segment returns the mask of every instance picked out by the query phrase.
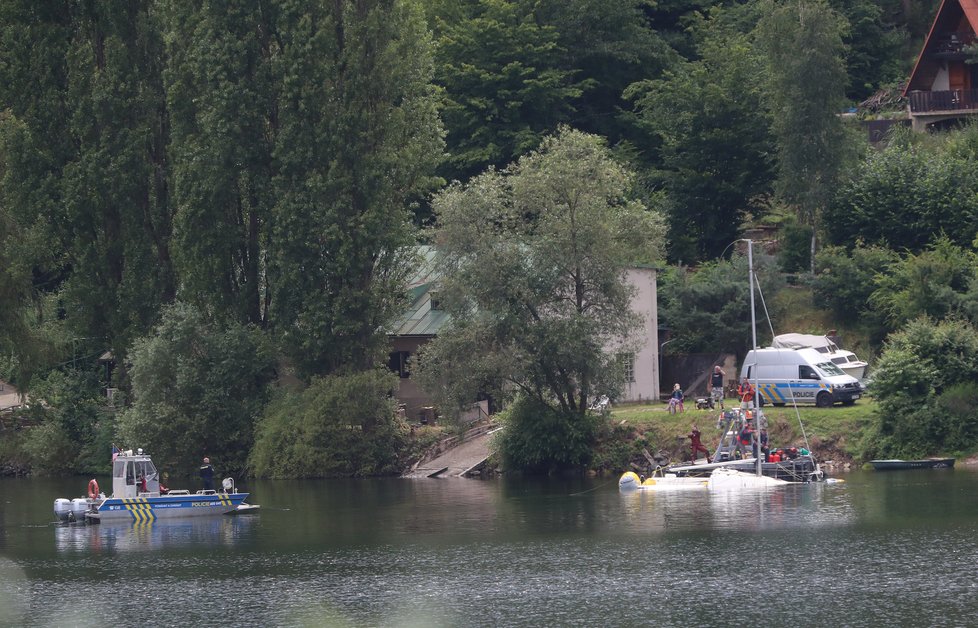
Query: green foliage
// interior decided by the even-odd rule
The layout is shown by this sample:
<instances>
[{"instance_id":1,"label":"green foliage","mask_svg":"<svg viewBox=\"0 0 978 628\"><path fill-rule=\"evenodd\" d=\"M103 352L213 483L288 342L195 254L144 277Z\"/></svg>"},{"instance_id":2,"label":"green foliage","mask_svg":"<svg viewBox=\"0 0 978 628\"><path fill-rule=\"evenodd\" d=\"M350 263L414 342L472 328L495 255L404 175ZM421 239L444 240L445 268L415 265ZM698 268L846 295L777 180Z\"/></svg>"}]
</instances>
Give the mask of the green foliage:
<instances>
[{"instance_id":1,"label":"green foliage","mask_svg":"<svg viewBox=\"0 0 978 628\"><path fill-rule=\"evenodd\" d=\"M923 318L911 322L902 330L892 335L874 370L873 393L878 402L878 410L872 440L876 448L869 451L870 455L902 457L918 457L952 449L969 449L978 445L974 437L974 405L967 407L968 400L977 394L973 383L978 375L978 329L967 322L952 320L935 323Z\"/></svg>"},{"instance_id":2,"label":"green foliage","mask_svg":"<svg viewBox=\"0 0 978 628\"><path fill-rule=\"evenodd\" d=\"M797 206L801 217L817 230L822 212L835 190L837 177L843 166L846 138L838 113L842 108L846 83L843 37L848 33L848 23L823 0L791 0L784 3L767 2L755 32L758 49L766 63L765 102L770 113L772 133L776 136L780 195L788 202Z\"/></svg>"},{"instance_id":3,"label":"green foliage","mask_svg":"<svg viewBox=\"0 0 978 628\"><path fill-rule=\"evenodd\" d=\"M670 267L661 277L659 289L659 313L661 320L671 331L670 352L731 352L743 356L751 345L750 291L746 256L738 255L729 260L703 264L694 271L684 267ZM755 272L766 302L772 303L783 284L780 273L776 270L773 258L755 253ZM764 327L759 324L757 333L764 334ZM757 340L764 346L760 335Z\"/></svg>"},{"instance_id":4,"label":"green foliage","mask_svg":"<svg viewBox=\"0 0 978 628\"><path fill-rule=\"evenodd\" d=\"M581 95L583 86L561 62L566 52L558 43L559 34L553 26L540 23L533 12L533 3L516 0L480 0L469 4L464 15L436 21L437 49L436 81L445 91L445 103L442 113L448 134L450 178L466 179L489 165L500 166L537 147L544 134L553 130L559 122L568 120L573 109L571 101Z\"/></svg>"},{"instance_id":5,"label":"green foliage","mask_svg":"<svg viewBox=\"0 0 978 628\"><path fill-rule=\"evenodd\" d=\"M152 453L157 464L175 476L190 472L205 455L210 456L221 473L238 472L243 468L254 438L254 425L265 403L267 385L272 375L272 360L265 341L254 329L234 324L222 328L206 320L196 308L179 302L164 310L163 320L150 336L137 340L132 349L133 406L121 414L119 421L119 444L132 448L140 447Z\"/></svg>"},{"instance_id":6,"label":"green foliage","mask_svg":"<svg viewBox=\"0 0 978 628\"><path fill-rule=\"evenodd\" d=\"M904 51L909 42L907 30L896 23L896 16L883 10L878 0L829 0L832 7L845 17L850 27L844 39L846 47L845 62L849 79L846 95L848 99L858 102L873 94L881 85L905 80L910 70L911 55L915 55L919 50Z\"/></svg>"},{"instance_id":7,"label":"green foliage","mask_svg":"<svg viewBox=\"0 0 978 628\"><path fill-rule=\"evenodd\" d=\"M74 462L78 452L77 443L70 438L63 427L54 422L47 422L33 427L26 436L24 447L25 453L29 456L32 472L41 475L65 475L74 469Z\"/></svg>"},{"instance_id":8,"label":"green foliage","mask_svg":"<svg viewBox=\"0 0 978 628\"><path fill-rule=\"evenodd\" d=\"M633 426L612 421L607 418L596 418L595 446L593 448L593 458L589 465L589 469L599 472L621 472L629 469L630 460L643 459L642 449L649 450L650 446L647 435L639 436Z\"/></svg>"},{"instance_id":9,"label":"green foliage","mask_svg":"<svg viewBox=\"0 0 978 628\"><path fill-rule=\"evenodd\" d=\"M601 419L589 413L569 415L537 400L527 397L519 397L503 415L504 428L495 442L505 471L518 471L530 474L542 474L560 471L585 468L590 462L595 436L596 425Z\"/></svg>"},{"instance_id":10,"label":"green foliage","mask_svg":"<svg viewBox=\"0 0 978 628\"><path fill-rule=\"evenodd\" d=\"M962 312L965 307L966 294L974 285L977 258L973 252L964 250L953 244L946 236L941 236L925 251L917 255L909 254L889 266L886 273L878 276L876 280L876 289L871 296L870 302L885 318L892 328L898 328L908 321L923 316L939 320Z\"/></svg>"},{"instance_id":11,"label":"green foliage","mask_svg":"<svg viewBox=\"0 0 978 628\"><path fill-rule=\"evenodd\" d=\"M773 144L768 128L757 121L757 113L762 107L762 95L756 82L757 62L745 35L720 28L721 16L716 16L698 27L710 35L699 47L700 59L678 64L660 79L633 84L624 94L635 102L638 127L657 140L660 148L654 161L656 169L650 176L652 185L663 186L668 195L669 227L669 258L689 263L716 258L738 237L741 224L773 179L771 158Z\"/></svg>"},{"instance_id":12,"label":"green foliage","mask_svg":"<svg viewBox=\"0 0 978 628\"><path fill-rule=\"evenodd\" d=\"M860 245L847 252L843 247L833 246L823 247L816 256L816 273L813 286L813 295L815 302L830 310L839 321L846 324L865 322L867 327L882 328L884 322L877 310L870 305L870 296L876 288L875 280L900 258L894 251L877 246L864 246Z\"/></svg>"},{"instance_id":13,"label":"green foliage","mask_svg":"<svg viewBox=\"0 0 978 628\"><path fill-rule=\"evenodd\" d=\"M780 248L778 256L778 262L782 272L791 273L804 271L811 267L810 244L812 233L811 226L802 225L792 221L783 225L780 236Z\"/></svg>"},{"instance_id":14,"label":"green foliage","mask_svg":"<svg viewBox=\"0 0 978 628\"><path fill-rule=\"evenodd\" d=\"M175 280L168 249L172 217L165 177L167 121L159 113L165 109L162 74L163 43L153 3L118 1L86 5L73 16L78 30L64 61L68 78L69 126L67 140L76 150L63 170L60 204L48 209L65 213L54 219L64 221L71 271L64 285L65 299L76 306L66 312L69 325L81 336L106 336L120 363L124 363L126 350L133 339L147 332L156 319L160 305L175 295Z\"/></svg>"},{"instance_id":15,"label":"green foliage","mask_svg":"<svg viewBox=\"0 0 978 628\"><path fill-rule=\"evenodd\" d=\"M308 387L300 392L284 391L269 405L258 427L255 446L250 461L251 470L259 477L291 478L384 475L401 473L405 463L404 454L408 427L396 414L391 392L397 385L397 376L382 370L372 370L314 378Z\"/></svg>"},{"instance_id":16,"label":"green foliage","mask_svg":"<svg viewBox=\"0 0 978 628\"><path fill-rule=\"evenodd\" d=\"M404 284L410 268L403 251L415 243L408 204L433 186L431 175L443 149L432 78L432 43L417 3L407 0L344 0L328 3L283 3L279 24L281 51L280 98L276 112L278 128L274 151L278 172L275 178L272 238L269 254L272 325L286 353L303 376L328 373L345 366L364 371L376 364L388 341L384 328L400 311Z\"/></svg>"},{"instance_id":17,"label":"green foliage","mask_svg":"<svg viewBox=\"0 0 978 628\"><path fill-rule=\"evenodd\" d=\"M170 146L173 201L177 210L174 217L173 255L181 280L181 298L221 317L242 323L265 324L269 287L262 258L269 242L276 109L279 84L275 65L278 3L242 0L220 4L165 2L167 104L172 125Z\"/></svg>"},{"instance_id":18,"label":"green foliage","mask_svg":"<svg viewBox=\"0 0 978 628\"><path fill-rule=\"evenodd\" d=\"M978 159L966 140L955 142L945 139L941 141L920 143L903 141L894 142L881 151L872 153L854 169L852 175L841 187L826 215L826 230L832 243L850 246L857 242L916 252L924 251L936 233L945 233L952 242L960 246L969 246L978 231L978 182L973 175ZM973 138L978 132L971 130L966 134Z\"/></svg>"},{"instance_id":19,"label":"green foliage","mask_svg":"<svg viewBox=\"0 0 978 628\"><path fill-rule=\"evenodd\" d=\"M112 426L111 418L104 413L99 378L92 372L69 370L52 372L43 378L36 379L30 395L31 403L24 413L32 427L25 432L24 450L30 459L32 470L42 474L54 474L87 469L106 471L109 454L105 426Z\"/></svg>"},{"instance_id":20,"label":"green foliage","mask_svg":"<svg viewBox=\"0 0 978 628\"><path fill-rule=\"evenodd\" d=\"M443 191L434 201L439 221L433 239L439 244L442 300L452 317L452 325L424 348L419 361L418 379L426 390L454 398L442 404L446 409L473 400L480 391L500 396L517 389L543 403L560 407L560 416L586 413L589 400L603 393L613 397L621 376L609 347L628 347L637 328L637 316L630 311L631 290L623 275L628 264L655 259L662 250L663 221L630 196L631 174L611 159L600 138L563 128L558 135L545 139L539 151L524 157L501 173L492 169L466 185L457 184Z\"/></svg>"}]
</instances>

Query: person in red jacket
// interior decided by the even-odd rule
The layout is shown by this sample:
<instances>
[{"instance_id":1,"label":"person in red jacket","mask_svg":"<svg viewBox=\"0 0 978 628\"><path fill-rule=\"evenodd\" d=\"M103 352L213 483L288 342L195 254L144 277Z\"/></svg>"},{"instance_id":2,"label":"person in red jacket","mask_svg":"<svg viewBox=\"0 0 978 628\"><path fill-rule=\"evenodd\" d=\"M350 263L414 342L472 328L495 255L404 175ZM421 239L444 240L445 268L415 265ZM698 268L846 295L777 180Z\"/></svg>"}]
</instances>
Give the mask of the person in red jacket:
<instances>
[{"instance_id":1,"label":"person in red jacket","mask_svg":"<svg viewBox=\"0 0 978 628\"><path fill-rule=\"evenodd\" d=\"M741 409L745 411L751 408L755 392L753 387L746 376L738 388L738 395L741 400Z\"/></svg>"},{"instance_id":2,"label":"person in red jacket","mask_svg":"<svg viewBox=\"0 0 978 628\"><path fill-rule=\"evenodd\" d=\"M707 462L710 463L710 451L701 443L701 434L696 425L697 424L693 424L689 435L687 436L691 439L692 457L693 463L695 463L698 456L698 452L702 451L706 457Z\"/></svg>"}]
</instances>

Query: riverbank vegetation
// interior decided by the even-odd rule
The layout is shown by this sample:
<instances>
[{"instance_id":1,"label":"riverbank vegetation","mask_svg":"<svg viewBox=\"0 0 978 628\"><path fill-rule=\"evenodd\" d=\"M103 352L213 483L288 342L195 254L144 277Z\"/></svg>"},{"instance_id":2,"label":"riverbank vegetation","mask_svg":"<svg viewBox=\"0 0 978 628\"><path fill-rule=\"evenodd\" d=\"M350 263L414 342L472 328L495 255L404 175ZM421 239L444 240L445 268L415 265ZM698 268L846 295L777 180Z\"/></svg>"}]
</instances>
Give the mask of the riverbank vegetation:
<instances>
[{"instance_id":1,"label":"riverbank vegetation","mask_svg":"<svg viewBox=\"0 0 978 628\"><path fill-rule=\"evenodd\" d=\"M102 468L113 441L149 448L180 469L209 453L226 471L276 476L393 474L417 446L388 398L396 383L383 376L392 322L402 312L418 246L435 244L455 253L444 272L446 301L458 323L414 370L428 381L449 417L464 392L555 407L564 439L545 449L517 434L506 453L514 466L537 471L597 464L603 453L578 451L622 430L587 415L591 399L613 389L623 370L601 349L628 337L620 270L635 261L660 265L661 322L674 334L668 350L745 353L749 343L745 262L732 243L750 228L773 227L768 253L757 256L760 280L774 329L819 333L828 319L879 365L876 455L975 449L970 341L978 319L977 127L929 135L896 132L882 147L870 147L853 121L887 113L860 102L899 83L909 71L937 3L802 0L726 3L566 0L348 0L304 3L244 0L199 6L163 0L62 3L0 0L0 377L27 392L32 403L4 422L0 464L53 474ZM896 368L904 358L936 366L912 373Z\"/></svg>"}]
</instances>

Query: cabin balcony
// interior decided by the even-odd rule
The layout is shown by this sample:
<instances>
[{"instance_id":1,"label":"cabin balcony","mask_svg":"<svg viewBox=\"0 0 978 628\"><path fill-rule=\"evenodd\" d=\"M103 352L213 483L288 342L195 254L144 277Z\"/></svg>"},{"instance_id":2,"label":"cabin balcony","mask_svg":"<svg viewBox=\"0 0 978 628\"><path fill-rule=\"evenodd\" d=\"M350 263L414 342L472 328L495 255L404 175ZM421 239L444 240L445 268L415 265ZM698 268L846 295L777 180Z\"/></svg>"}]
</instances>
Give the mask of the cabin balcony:
<instances>
[{"instance_id":1,"label":"cabin balcony","mask_svg":"<svg viewBox=\"0 0 978 628\"><path fill-rule=\"evenodd\" d=\"M946 60L963 60L967 58L968 52L966 48L975 44L976 40L975 32L952 32L935 35L931 50L931 54L936 58Z\"/></svg>"},{"instance_id":2,"label":"cabin balcony","mask_svg":"<svg viewBox=\"0 0 978 628\"><path fill-rule=\"evenodd\" d=\"M957 90L931 91L913 91L908 94L910 110L911 114L934 114L952 112L956 113L967 112L978 112L978 89L961 89Z\"/></svg>"}]
</instances>

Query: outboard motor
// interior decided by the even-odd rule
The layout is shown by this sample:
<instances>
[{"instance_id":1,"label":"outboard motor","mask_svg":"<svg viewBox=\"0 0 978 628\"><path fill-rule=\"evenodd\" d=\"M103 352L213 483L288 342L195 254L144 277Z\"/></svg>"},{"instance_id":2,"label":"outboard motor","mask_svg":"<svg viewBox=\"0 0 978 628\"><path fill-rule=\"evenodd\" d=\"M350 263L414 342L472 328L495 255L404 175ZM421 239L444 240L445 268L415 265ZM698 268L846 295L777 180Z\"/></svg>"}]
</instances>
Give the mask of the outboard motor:
<instances>
[{"instance_id":1,"label":"outboard motor","mask_svg":"<svg viewBox=\"0 0 978 628\"><path fill-rule=\"evenodd\" d=\"M88 509L88 500L85 498L76 498L71 500L71 512L72 520L78 522L85 522L85 514Z\"/></svg>"},{"instance_id":2,"label":"outboard motor","mask_svg":"<svg viewBox=\"0 0 978 628\"><path fill-rule=\"evenodd\" d=\"M65 498L59 498L54 501L54 513L60 522L68 522L71 514L71 501Z\"/></svg>"}]
</instances>

